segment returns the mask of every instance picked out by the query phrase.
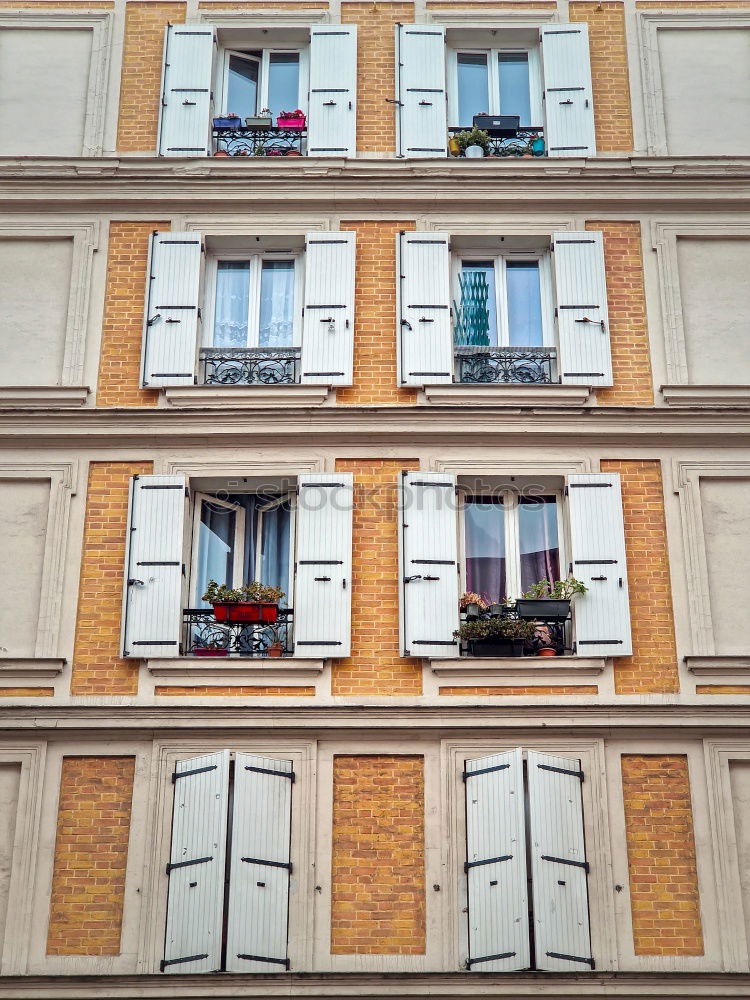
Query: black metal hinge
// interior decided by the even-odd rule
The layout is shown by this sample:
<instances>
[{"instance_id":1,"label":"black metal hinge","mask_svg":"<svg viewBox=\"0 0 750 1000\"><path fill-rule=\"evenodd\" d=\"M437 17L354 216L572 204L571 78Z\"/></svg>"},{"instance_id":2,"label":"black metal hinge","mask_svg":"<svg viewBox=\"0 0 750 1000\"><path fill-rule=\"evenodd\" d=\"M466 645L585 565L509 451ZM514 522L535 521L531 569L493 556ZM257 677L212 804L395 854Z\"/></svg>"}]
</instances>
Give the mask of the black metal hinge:
<instances>
[{"instance_id":1,"label":"black metal hinge","mask_svg":"<svg viewBox=\"0 0 750 1000\"><path fill-rule=\"evenodd\" d=\"M588 873L590 869L589 863L585 861L583 862L559 858L557 857L542 855L541 860L582 868Z\"/></svg>"},{"instance_id":2,"label":"black metal hinge","mask_svg":"<svg viewBox=\"0 0 750 1000\"><path fill-rule=\"evenodd\" d=\"M282 959L245 954L237 954L237 958L244 960L262 962L281 965L289 972L290 967L290 959Z\"/></svg>"},{"instance_id":3,"label":"black metal hinge","mask_svg":"<svg viewBox=\"0 0 750 1000\"><path fill-rule=\"evenodd\" d=\"M464 771L462 775L462 779L465 783L468 777L502 770L510 768L510 764L506 763L506 764L497 765L490 767L481 769L474 771Z\"/></svg>"},{"instance_id":4,"label":"black metal hinge","mask_svg":"<svg viewBox=\"0 0 750 1000\"><path fill-rule=\"evenodd\" d=\"M166 873L170 874L171 871L176 869L210 862L210 861L214 860L213 856L206 857L173 863L168 863L166 866Z\"/></svg>"},{"instance_id":5,"label":"black metal hinge","mask_svg":"<svg viewBox=\"0 0 750 1000\"><path fill-rule=\"evenodd\" d=\"M464 871L467 872L472 868L509 860L513 859L513 855L506 855L478 861L466 861L464 864Z\"/></svg>"},{"instance_id":6,"label":"black metal hinge","mask_svg":"<svg viewBox=\"0 0 750 1000\"><path fill-rule=\"evenodd\" d=\"M189 776L218 769L218 765L209 765L198 768L181 772L174 771L172 775L172 780L173 784L178 778L183 778Z\"/></svg>"},{"instance_id":7,"label":"black metal hinge","mask_svg":"<svg viewBox=\"0 0 750 1000\"><path fill-rule=\"evenodd\" d=\"M574 770L562 768L550 765L541 764L537 764L538 769L541 769L557 773L566 774L577 777L582 781L584 780L584 773L580 770Z\"/></svg>"},{"instance_id":8,"label":"black metal hinge","mask_svg":"<svg viewBox=\"0 0 750 1000\"><path fill-rule=\"evenodd\" d=\"M595 968L595 962L593 958L587 958L552 952L546 952L547 957L576 962L589 965L593 971Z\"/></svg>"},{"instance_id":9,"label":"black metal hinge","mask_svg":"<svg viewBox=\"0 0 750 1000\"><path fill-rule=\"evenodd\" d=\"M279 862L246 857L242 857L240 860L245 863L254 864L264 866L287 869L286 870L291 874L293 870L293 866L291 862Z\"/></svg>"},{"instance_id":10,"label":"black metal hinge","mask_svg":"<svg viewBox=\"0 0 750 1000\"><path fill-rule=\"evenodd\" d=\"M207 952L203 954L195 955L176 959L164 960L160 961L160 972L164 972L165 968L169 966L202 960L209 957Z\"/></svg>"},{"instance_id":11,"label":"black metal hinge","mask_svg":"<svg viewBox=\"0 0 750 1000\"><path fill-rule=\"evenodd\" d=\"M271 769L248 765L246 765L244 769L251 772L268 774L274 776L278 776L290 779L294 784L296 777L294 771L285 772Z\"/></svg>"},{"instance_id":12,"label":"black metal hinge","mask_svg":"<svg viewBox=\"0 0 750 1000\"><path fill-rule=\"evenodd\" d=\"M516 952L512 952L504 953L478 958L470 958L466 960L466 967L469 968L475 964L483 963L500 960L516 956Z\"/></svg>"}]
</instances>

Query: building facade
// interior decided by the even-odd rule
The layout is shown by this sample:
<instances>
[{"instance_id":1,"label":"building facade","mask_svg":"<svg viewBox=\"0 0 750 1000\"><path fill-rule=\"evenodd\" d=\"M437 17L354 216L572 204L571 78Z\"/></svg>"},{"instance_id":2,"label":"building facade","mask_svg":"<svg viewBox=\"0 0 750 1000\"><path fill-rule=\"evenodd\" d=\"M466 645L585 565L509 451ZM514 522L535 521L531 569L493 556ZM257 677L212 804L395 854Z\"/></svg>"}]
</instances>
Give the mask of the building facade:
<instances>
[{"instance_id":1,"label":"building facade","mask_svg":"<svg viewBox=\"0 0 750 1000\"><path fill-rule=\"evenodd\" d=\"M563 996L750 996L750 647L739 605L750 555L750 207L750 1L723 0L0 0L0 302L0 581L0 998ZM537 610L525 641L488 648L454 634L473 622L520 632L517 599L537 581L573 577L585 584L569 615ZM256 579L286 593L273 622L225 623L202 596L211 579L235 588ZM495 607L479 617L470 591Z\"/></svg>"}]
</instances>

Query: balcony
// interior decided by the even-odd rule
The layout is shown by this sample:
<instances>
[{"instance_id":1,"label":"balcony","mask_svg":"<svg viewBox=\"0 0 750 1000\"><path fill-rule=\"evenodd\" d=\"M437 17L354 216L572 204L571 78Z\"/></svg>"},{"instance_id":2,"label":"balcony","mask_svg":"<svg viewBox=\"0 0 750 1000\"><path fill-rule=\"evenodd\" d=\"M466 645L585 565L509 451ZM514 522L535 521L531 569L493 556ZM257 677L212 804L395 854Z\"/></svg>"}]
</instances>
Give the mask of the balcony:
<instances>
[{"instance_id":1,"label":"balcony","mask_svg":"<svg viewBox=\"0 0 750 1000\"><path fill-rule=\"evenodd\" d=\"M557 353L555 348L539 347L502 347L478 345L467 345L454 347L454 378L457 383L468 384L556 384L560 381L557 375Z\"/></svg>"},{"instance_id":2,"label":"balcony","mask_svg":"<svg viewBox=\"0 0 750 1000\"><path fill-rule=\"evenodd\" d=\"M295 384L299 382L301 349L294 347L287 348L201 348L199 355L199 370L198 383L208 386L263 385L267 386Z\"/></svg>"},{"instance_id":3,"label":"balcony","mask_svg":"<svg viewBox=\"0 0 750 1000\"><path fill-rule=\"evenodd\" d=\"M213 127L212 134L214 156L300 156L305 154L306 128L289 128L271 125L263 127L239 125L235 127Z\"/></svg>"},{"instance_id":4,"label":"balcony","mask_svg":"<svg viewBox=\"0 0 750 1000\"><path fill-rule=\"evenodd\" d=\"M212 608L183 609L183 638L181 654L199 657L238 657L271 658L292 656L294 651L293 628L293 608L279 608L277 622L273 624L237 622L217 622Z\"/></svg>"},{"instance_id":5,"label":"balcony","mask_svg":"<svg viewBox=\"0 0 750 1000\"><path fill-rule=\"evenodd\" d=\"M521 608L521 604L494 604L485 609L476 604L469 605L460 615L461 631L473 630L473 634L459 638L460 656L479 657L518 657L565 656L574 652L569 601L556 602L551 601L550 606L561 605L548 614L538 609L532 617ZM528 602L539 605L546 603L540 601Z\"/></svg>"},{"instance_id":6,"label":"balcony","mask_svg":"<svg viewBox=\"0 0 750 1000\"><path fill-rule=\"evenodd\" d=\"M494 116L480 114L474 116L472 126L449 127L449 138L448 147L451 156L471 158L496 157L538 157L546 155L546 146L543 126L521 126L519 116Z\"/></svg>"}]
</instances>

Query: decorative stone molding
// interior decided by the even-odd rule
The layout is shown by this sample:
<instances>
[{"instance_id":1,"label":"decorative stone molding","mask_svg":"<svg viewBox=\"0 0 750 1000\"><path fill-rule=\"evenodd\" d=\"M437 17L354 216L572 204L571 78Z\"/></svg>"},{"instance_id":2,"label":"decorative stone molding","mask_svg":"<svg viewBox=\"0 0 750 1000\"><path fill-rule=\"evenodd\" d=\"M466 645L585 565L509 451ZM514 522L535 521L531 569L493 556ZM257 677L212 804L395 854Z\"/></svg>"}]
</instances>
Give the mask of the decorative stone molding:
<instances>
[{"instance_id":1,"label":"decorative stone molding","mask_svg":"<svg viewBox=\"0 0 750 1000\"><path fill-rule=\"evenodd\" d=\"M27 408L72 408L84 406L91 391L88 386L67 385L65 386L38 386L0 387L0 410L5 409L15 410Z\"/></svg>"},{"instance_id":2,"label":"decorative stone molding","mask_svg":"<svg viewBox=\"0 0 750 1000\"><path fill-rule=\"evenodd\" d=\"M60 674L67 662L63 657L0 657L0 684L10 682L16 679L22 679L33 678L37 679L48 678L54 678Z\"/></svg>"},{"instance_id":3,"label":"decorative stone molding","mask_svg":"<svg viewBox=\"0 0 750 1000\"><path fill-rule=\"evenodd\" d=\"M501 678L507 682L509 676L523 679L517 682L525 685L546 684L554 680L555 684L576 683L583 677L595 677L601 675L611 662L608 658L564 656L560 657L506 657L500 658L464 657L453 659L433 659L429 661L430 670L444 681L451 679L463 684L467 684L467 677L478 678L481 685L491 684L493 677Z\"/></svg>"},{"instance_id":4,"label":"decorative stone molding","mask_svg":"<svg viewBox=\"0 0 750 1000\"><path fill-rule=\"evenodd\" d=\"M335 400L335 393L326 385L281 385L280 386L246 385L220 387L212 386L190 386L164 389L164 397L167 405L176 408L215 408L224 409L229 406L235 409L282 408L314 406L318 407Z\"/></svg>"},{"instance_id":5,"label":"decorative stone molding","mask_svg":"<svg viewBox=\"0 0 750 1000\"><path fill-rule=\"evenodd\" d=\"M711 656L685 656L684 661L688 670L694 675L711 677L715 681L721 677L732 678L742 677L746 678L750 677L750 656L734 655L715 655Z\"/></svg>"},{"instance_id":6,"label":"decorative stone molding","mask_svg":"<svg viewBox=\"0 0 750 1000\"><path fill-rule=\"evenodd\" d=\"M551 407L561 406L570 407L583 407L589 400L591 389L586 386L570 385L476 385L454 384L452 385L426 385L418 397L418 403L460 406L482 406Z\"/></svg>"},{"instance_id":7,"label":"decorative stone molding","mask_svg":"<svg viewBox=\"0 0 750 1000\"><path fill-rule=\"evenodd\" d=\"M671 406L704 407L715 407L750 408L750 385L662 385L660 389L664 401Z\"/></svg>"}]
</instances>

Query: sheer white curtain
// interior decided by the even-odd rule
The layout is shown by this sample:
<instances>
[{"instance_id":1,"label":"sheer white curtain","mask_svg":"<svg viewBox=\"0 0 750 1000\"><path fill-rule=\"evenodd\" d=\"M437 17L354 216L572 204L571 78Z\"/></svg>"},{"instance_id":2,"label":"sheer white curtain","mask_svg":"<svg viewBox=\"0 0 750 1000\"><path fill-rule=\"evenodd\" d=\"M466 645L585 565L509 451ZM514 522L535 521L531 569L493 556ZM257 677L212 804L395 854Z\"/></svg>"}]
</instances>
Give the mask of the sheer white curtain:
<instances>
[{"instance_id":1,"label":"sheer white curtain","mask_svg":"<svg viewBox=\"0 0 750 1000\"><path fill-rule=\"evenodd\" d=\"M213 343L213 347L243 348L248 345L248 309L250 270L250 261L220 261L217 266Z\"/></svg>"}]
</instances>

